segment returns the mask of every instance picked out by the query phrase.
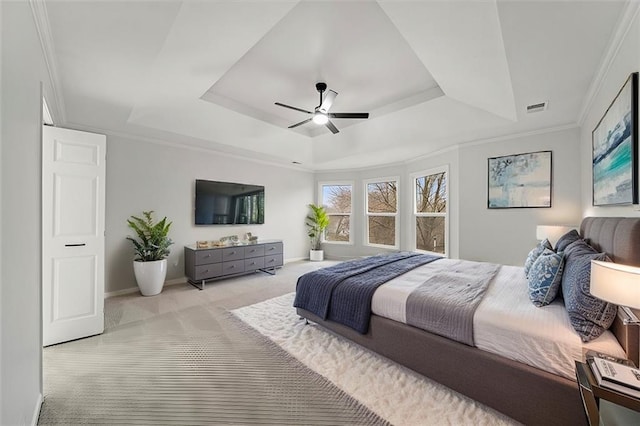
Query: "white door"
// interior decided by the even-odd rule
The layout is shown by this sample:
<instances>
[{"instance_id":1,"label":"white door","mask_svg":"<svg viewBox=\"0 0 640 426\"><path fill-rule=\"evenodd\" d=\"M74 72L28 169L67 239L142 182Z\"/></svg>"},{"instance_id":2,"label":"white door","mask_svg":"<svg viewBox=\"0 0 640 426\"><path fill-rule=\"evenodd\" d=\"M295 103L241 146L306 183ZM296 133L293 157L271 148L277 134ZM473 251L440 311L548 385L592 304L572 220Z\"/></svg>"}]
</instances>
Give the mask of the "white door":
<instances>
[{"instance_id":1,"label":"white door","mask_svg":"<svg viewBox=\"0 0 640 426\"><path fill-rule=\"evenodd\" d=\"M43 342L45 346L102 333L104 329L104 248L106 136L47 126L43 126L42 222L43 302Z\"/></svg>"}]
</instances>

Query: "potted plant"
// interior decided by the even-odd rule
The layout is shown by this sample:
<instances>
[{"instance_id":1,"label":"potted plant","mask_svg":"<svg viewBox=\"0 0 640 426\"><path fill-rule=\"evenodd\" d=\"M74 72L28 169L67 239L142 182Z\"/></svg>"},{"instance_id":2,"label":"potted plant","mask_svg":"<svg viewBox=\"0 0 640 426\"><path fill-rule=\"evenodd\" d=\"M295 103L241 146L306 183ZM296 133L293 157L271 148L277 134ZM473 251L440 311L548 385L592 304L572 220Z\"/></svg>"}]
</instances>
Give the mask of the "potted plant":
<instances>
[{"instance_id":1,"label":"potted plant","mask_svg":"<svg viewBox=\"0 0 640 426\"><path fill-rule=\"evenodd\" d=\"M168 222L166 217L159 222L155 223L152 216L154 211L145 211L142 218L136 216L132 216L127 221L128 226L136 232L138 238L126 237L134 244L136 256L133 262L135 277L141 293L144 296L151 296L159 294L162 290L167 272L167 257L170 253L169 246L174 242L167 236L172 222Z\"/></svg>"},{"instance_id":2,"label":"potted plant","mask_svg":"<svg viewBox=\"0 0 640 426\"><path fill-rule=\"evenodd\" d=\"M324 253L321 246L322 234L329 224L329 218L325 209L323 206L313 204L309 204L309 208L311 209L311 213L306 218L306 224L308 228L308 234L311 243L310 256L310 260L315 261L322 261L324 257Z\"/></svg>"}]
</instances>

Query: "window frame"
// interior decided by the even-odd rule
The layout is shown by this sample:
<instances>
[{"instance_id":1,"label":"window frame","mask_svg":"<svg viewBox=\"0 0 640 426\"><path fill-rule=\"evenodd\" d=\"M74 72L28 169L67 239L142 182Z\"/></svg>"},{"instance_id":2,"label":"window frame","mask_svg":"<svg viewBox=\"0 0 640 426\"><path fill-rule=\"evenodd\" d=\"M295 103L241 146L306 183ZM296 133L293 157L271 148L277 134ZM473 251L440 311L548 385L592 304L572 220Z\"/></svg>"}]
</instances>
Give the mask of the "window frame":
<instances>
[{"instance_id":1,"label":"window frame","mask_svg":"<svg viewBox=\"0 0 640 426\"><path fill-rule=\"evenodd\" d=\"M322 233L321 242L326 244L347 245L353 245L353 227L354 185L354 181L343 180L338 181L324 181L318 182L318 204L326 207L323 196L324 195L323 186L351 186L351 195L350 212L348 215L344 213L331 213L327 212L327 216L349 216L349 241L330 241L326 240L326 230Z\"/></svg>"},{"instance_id":2,"label":"window frame","mask_svg":"<svg viewBox=\"0 0 640 426\"><path fill-rule=\"evenodd\" d=\"M414 251L424 253L441 255L445 257L449 257L450 248L449 247L450 222L449 217L450 207L450 174L448 165L444 165L412 173L411 174L412 208L412 223L411 227L412 237L412 241L411 245ZM446 210L444 213L436 212L431 212L425 213L421 212L417 212L417 198L416 187L418 178L433 175L441 174L445 173ZM417 248L417 235L416 222L418 217L444 217L445 224L444 229L445 248L444 253L439 253L427 250L422 250Z\"/></svg>"},{"instance_id":3,"label":"window frame","mask_svg":"<svg viewBox=\"0 0 640 426\"><path fill-rule=\"evenodd\" d=\"M364 208L364 229L363 244L364 246L380 248L393 249L397 250L400 246L400 234L400 191L400 176L388 177L374 178L363 180ZM368 185L372 183L386 183L389 182L395 182L396 186L396 213L369 213L368 206L369 201L368 196ZM395 238L394 245L376 244L369 242L369 216L378 216L395 217Z\"/></svg>"}]
</instances>

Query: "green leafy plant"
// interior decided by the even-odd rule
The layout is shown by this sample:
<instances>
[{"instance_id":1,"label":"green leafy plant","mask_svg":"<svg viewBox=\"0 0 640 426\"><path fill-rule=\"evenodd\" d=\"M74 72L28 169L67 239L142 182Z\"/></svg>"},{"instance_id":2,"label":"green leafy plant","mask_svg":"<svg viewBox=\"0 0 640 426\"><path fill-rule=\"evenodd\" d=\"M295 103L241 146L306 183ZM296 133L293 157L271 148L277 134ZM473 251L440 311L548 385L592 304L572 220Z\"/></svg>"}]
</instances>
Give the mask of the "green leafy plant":
<instances>
[{"instance_id":1,"label":"green leafy plant","mask_svg":"<svg viewBox=\"0 0 640 426\"><path fill-rule=\"evenodd\" d=\"M306 225L308 228L308 235L310 239L312 250L321 250L321 241L323 233L329 224L329 218L325 209L323 206L312 204L308 204L309 208L311 209L311 213L306 218Z\"/></svg>"},{"instance_id":2,"label":"green leafy plant","mask_svg":"<svg viewBox=\"0 0 640 426\"><path fill-rule=\"evenodd\" d=\"M167 222L166 216L160 221L155 224L152 216L154 211L143 211L144 218L133 216L127 220L128 226L136 232L138 239L127 237L134 244L136 255L135 260L145 262L161 260L166 258L170 254L169 246L174 243L168 236L169 230L172 222Z\"/></svg>"}]
</instances>

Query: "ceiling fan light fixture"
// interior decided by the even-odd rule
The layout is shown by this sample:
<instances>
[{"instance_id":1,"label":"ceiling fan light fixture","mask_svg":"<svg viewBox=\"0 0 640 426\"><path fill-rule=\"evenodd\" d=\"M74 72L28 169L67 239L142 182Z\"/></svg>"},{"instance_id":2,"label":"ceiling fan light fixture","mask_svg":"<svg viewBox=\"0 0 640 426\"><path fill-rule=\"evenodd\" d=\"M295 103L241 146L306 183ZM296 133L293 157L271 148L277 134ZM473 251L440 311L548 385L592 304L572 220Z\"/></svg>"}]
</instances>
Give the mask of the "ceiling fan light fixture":
<instances>
[{"instance_id":1,"label":"ceiling fan light fixture","mask_svg":"<svg viewBox=\"0 0 640 426\"><path fill-rule=\"evenodd\" d=\"M320 125L325 125L329 120L328 116L326 114L319 112L315 112L313 117L312 120L315 124Z\"/></svg>"}]
</instances>

